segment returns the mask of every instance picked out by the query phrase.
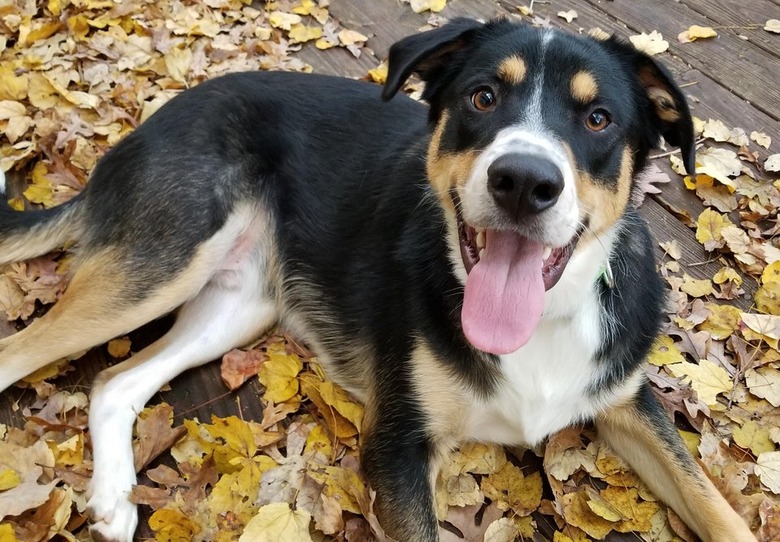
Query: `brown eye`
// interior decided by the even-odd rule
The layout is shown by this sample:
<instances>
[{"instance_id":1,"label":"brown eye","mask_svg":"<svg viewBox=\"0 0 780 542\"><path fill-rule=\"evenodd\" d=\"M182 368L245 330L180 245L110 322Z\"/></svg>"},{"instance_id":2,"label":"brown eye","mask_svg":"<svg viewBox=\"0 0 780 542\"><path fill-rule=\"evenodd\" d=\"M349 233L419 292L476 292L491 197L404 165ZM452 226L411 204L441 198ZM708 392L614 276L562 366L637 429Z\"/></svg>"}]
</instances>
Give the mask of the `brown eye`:
<instances>
[{"instance_id":1,"label":"brown eye","mask_svg":"<svg viewBox=\"0 0 780 542\"><path fill-rule=\"evenodd\" d=\"M472 94L471 99L472 105L479 111L485 112L494 108L496 104L496 97L492 90L485 88L478 90Z\"/></svg>"},{"instance_id":2,"label":"brown eye","mask_svg":"<svg viewBox=\"0 0 780 542\"><path fill-rule=\"evenodd\" d=\"M608 112L603 109L595 109L587 118L585 124L591 131L598 132L602 131L612 123Z\"/></svg>"}]
</instances>

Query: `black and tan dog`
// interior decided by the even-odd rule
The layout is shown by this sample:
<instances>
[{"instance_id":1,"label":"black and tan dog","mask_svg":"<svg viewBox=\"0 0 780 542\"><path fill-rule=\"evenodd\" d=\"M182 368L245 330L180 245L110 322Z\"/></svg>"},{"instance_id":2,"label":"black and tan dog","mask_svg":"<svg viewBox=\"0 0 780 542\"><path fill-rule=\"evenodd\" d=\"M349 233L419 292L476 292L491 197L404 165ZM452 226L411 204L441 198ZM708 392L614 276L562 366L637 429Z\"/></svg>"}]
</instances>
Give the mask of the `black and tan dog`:
<instances>
[{"instance_id":1,"label":"black and tan dog","mask_svg":"<svg viewBox=\"0 0 780 542\"><path fill-rule=\"evenodd\" d=\"M90 501L96 538L131 541L138 517L127 497L135 481L131 445L132 422L147 400L169 379L251 341L279 320L314 348L334 379L367 405L361 459L376 494L380 519L390 535L402 542L437 540L432 487L442 455L465 439L529 445L572 423L594 420L601 435L705 541L739 542L755 539L696 464L646 385L642 362L657 332L662 294L647 228L629 203L633 180L661 135L681 148L687 170L694 168L691 118L683 96L662 66L617 40L600 41L530 28L502 20L486 24L460 19L436 30L404 39L392 47L385 90L346 79L279 73L239 73L205 83L176 97L102 159L82 195L53 210L17 213L5 208L0 215L0 264L32 257L72 242L77 262L68 291L48 313L17 334L0 341L0 389L63 356L94 346L178 308L177 321L167 335L129 360L103 372L93 387L90 424L95 459ZM427 107L395 94L413 72L424 79Z\"/></svg>"}]
</instances>

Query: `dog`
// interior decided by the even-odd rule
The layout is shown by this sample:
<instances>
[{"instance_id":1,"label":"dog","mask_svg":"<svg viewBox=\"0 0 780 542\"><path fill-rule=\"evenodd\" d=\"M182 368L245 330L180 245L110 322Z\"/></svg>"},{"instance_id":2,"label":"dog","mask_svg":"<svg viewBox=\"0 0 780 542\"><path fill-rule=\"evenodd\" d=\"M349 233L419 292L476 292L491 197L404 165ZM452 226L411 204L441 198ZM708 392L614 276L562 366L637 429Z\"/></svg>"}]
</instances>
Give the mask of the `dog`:
<instances>
[{"instance_id":1,"label":"dog","mask_svg":"<svg viewBox=\"0 0 780 542\"><path fill-rule=\"evenodd\" d=\"M694 133L686 99L663 65L615 38L603 40L533 28L504 19L485 23L459 18L439 28L408 37L391 46L385 86L319 75L249 73L226 75L179 94L102 158L82 194L58 208L19 213L5 207L0 214L0 263L27 259L71 243L75 257L69 289L45 315L0 343L0 389L62 357L95 346L176 309L176 324L159 341L99 375L93 385L89 426L95 454L89 501L93 536L98 540L131 541L138 513L127 497L136 481L130 440L136 414L160 387L182 372L254 340L278 321L307 342L325 364L329 376L366 405L361 461L376 496L377 514L388 535L400 541L432 542L438 539L432 488L443 456L460 442L471 440L533 446L568 425L593 420L600 435L704 541L736 542L756 539L692 458L648 386L642 364L659 328L663 295L648 228L629 202L634 180L661 137L680 147L686 170L694 172ZM397 93L412 73L424 80L424 105Z\"/></svg>"}]
</instances>

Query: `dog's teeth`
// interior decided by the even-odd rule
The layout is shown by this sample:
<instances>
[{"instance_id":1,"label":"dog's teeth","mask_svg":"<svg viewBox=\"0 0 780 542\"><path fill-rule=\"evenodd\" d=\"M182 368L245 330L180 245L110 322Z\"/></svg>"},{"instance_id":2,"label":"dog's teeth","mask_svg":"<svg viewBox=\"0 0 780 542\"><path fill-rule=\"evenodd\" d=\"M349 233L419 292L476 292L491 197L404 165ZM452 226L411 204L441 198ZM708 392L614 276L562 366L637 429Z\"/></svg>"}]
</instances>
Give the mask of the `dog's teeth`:
<instances>
[{"instance_id":1,"label":"dog's teeth","mask_svg":"<svg viewBox=\"0 0 780 542\"><path fill-rule=\"evenodd\" d=\"M547 247L547 245L544 249L543 256L543 260L545 260L549 258L552 252L552 247Z\"/></svg>"},{"instance_id":2,"label":"dog's teeth","mask_svg":"<svg viewBox=\"0 0 780 542\"><path fill-rule=\"evenodd\" d=\"M482 230L477 233L476 240L476 245L478 249L482 249L485 247L486 241L486 237L485 232L486 231Z\"/></svg>"},{"instance_id":3,"label":"dog's teeth","mask_svg":"<svg viewBox=\"0 0 780 542\"><path fill-rule=\"evenodd\" d=\"M484 249L480 249L482 250L479 250L479 258L482 259L484 251Z\"/></svg>"}]
</instances>

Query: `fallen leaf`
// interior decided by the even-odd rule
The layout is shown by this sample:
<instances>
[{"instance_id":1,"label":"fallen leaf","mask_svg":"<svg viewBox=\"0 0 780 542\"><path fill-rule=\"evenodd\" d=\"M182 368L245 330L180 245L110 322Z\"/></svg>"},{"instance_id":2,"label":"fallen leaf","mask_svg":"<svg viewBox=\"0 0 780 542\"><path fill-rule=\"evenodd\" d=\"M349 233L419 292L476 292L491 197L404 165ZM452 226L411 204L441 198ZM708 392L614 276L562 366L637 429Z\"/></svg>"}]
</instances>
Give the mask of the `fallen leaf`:
<instances>
[{"instance_id":1,"label":"fallen leaf","mask_svg":"<svg viewBox=\"0 0 780 542\"><path fill-rule=\"evenodd\" d=\"M780 20L776 19L770 19L765 22L764 30L775 33L780 33Z\"/></svg>"},{"instance_id":2,"label":"fallen leaf","mask_svg":"<svg viewBox=\"0 0 780 542\"><path fill-rule=\"evenodd\" d=\"M661 335L656 340L648 355L648 362L653 365L660 366L678 363L685 361L683 354L679 351L671 337Z\"/></svg>"},{"instance_id":3,"label":"fallen leaf","mask_svg":"<svg viewBox=\"0 0 780 542\"><path fill-rule=\"evenodd\" d=\"M780 406L780 371L770 367L760 367L760 368L748 370L745 375L747 385L751 392L758 397L765 399L776 408Z\"/></svg>"},{"instance_id":4,"label":"fallen leaf","mask_svg":"<svg viewBox=\"0 0 780 542\"><path fill-rule=\"evenodd\" d=\"M775 446L769 437L769 432L767 428L759 426L758 423L752 420L748 420L741 426L733 430L732 436L736 444L745 449L749 449L754 455L759 456L761 453L775 451Z\"/></svg>"},{"instance_id":5,"label":"fallen leaf","mask_svg":"<svg viewBox=\"0 0 780 542\"><path fill-rule=\"evenodd\" d=\"M571 23L572 21L578 17L578 15L576 11L572 9L571 9L567 11L559 11L557 14L558 17L565 19L567 23Z\"/></svg>"},{"instance_id":6,"label":"fallen leaf","mask_svg":"<svg viewBox=\"0 0 780 542\"><path fill-rule=\"evenodd\" d=\"M443 10L448 0L402 0L406 3L409 3L412 9L416 13L421 13L425 11L430 11L434 13L437 13Z\"/></svg>"},{"instance_id":7,"label":"fallen leaf","mask_svg":"<svg viewBox=\"0 0 780 542\"><path fill-rule=\"evenodd\" d=\"M780 172L780 153L776 154L770 155L767 159L764 164L764 169L769 172Z\"/></svg>"},{"instance_id":8,"label":"fallen leaf","mask_svg":"<svg viewBox=\"0 0 780 542\"><path fill-rule=\"evenodd\" d=\"M292 510L287 502L279 502L265 505L259 509L257 514L248 522L238 542L276 542L280 541L291 542L312 542L309 532L311 517L308 513L300 510Z\"/></svg>"},{"instance_id":9,"label":"fallen leaf","mask_svg":"<svg viewBox=\"0 0 780 542\"><path fill-rule=\"evenodd\" d=\"M678 35L678 41L681 43L687 43L695 41L698 39L703 39L715 37L717 36L717 32L711 27L704 27L696 25L693 25Z\"/></svg>"},{"instance_id":10,"label":"fallen leaf","mask_svg":"<svg viewBox=\"0 0 780 542\"><path fill-rule=\"evenodd\" d=\"M771 137L765 133L756 131L752 131L750 135L750 139L757 143L759 145L767 149L771 146Z\"/></svg>"},{"instance_id":11,"label":"fallen leaf","mask_svg":"<svg viewBox=\"0 0 780 542\"><path fill-rule=\"evenodd\" d=\"M723 368L706 359L701 359L698 364L686 362L667 366L667 369L675 376L684 377L684 381L689 382L698 395L699 399L709 406L714 406L717 402L717 395L728 392L733 388L733 384L729 375Z\"/></svg>"},{"instance_id":12,"label":"fallen leaf","mask_svg":"<svg viewBox=\"0 0 780 542\"><path fill-rule=\"evenodd\" d=\"M230 390L235 390L250 378L257 375L267 358L266 354L258 349L242 350L234 349L223 356L221 364L220 374L223 380Z\"/></svg>"},{"instance_id":13,"label":"fallen leaf","mask_svg":"<svg viewBox=\"0 0 780 542\"><path fill-rule=\"evenodd\" d=\"M25 447L10 443L0 441L0 470L14 472L21 480L8 489L0 492L0 519L9 516L17 516L26 511L45 504L58 481L47 474L43 469L49 470L55 463L53 454L44 441L38 440L31 446ZM13 481L14 475L5 474L9 482Z\"/></svg>"},{"instance_id":14,"label":"fallen leaf","mask_svg":"<svg viewBox=\"0 0 780 542\"><path fill-rule=\"evenodd\" d=\"M651 56L661 53L667 50L670 44L662 38L664 37L659 32L654 30L650 34L642 33L639 35L631 36L629 39L635 48Z\"/></svg>"},{"instance_id":15,"label":"fallen leaf","mask_svg":"<svg viewBox=\"0 0 780 542\"><path fill-rule=\"evenodd\" d=\"M780 452L777 451L763 452L757 459L755 468L755 472L763 484L767 486L773 493L780 494Z\"/></svg>"}]
</instances>

